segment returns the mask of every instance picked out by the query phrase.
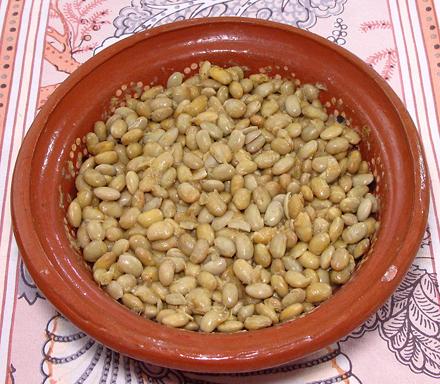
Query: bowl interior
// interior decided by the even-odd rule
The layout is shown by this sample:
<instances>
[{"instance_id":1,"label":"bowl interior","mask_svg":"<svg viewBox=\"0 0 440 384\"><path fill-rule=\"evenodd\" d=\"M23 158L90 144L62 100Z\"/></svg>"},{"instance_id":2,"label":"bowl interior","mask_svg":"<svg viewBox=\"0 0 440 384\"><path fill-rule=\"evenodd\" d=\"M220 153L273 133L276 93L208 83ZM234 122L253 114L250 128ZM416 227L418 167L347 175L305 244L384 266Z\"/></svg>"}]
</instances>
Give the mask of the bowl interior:
<instances>
[{"instance_id":1,"label":"bowl interior","mask_svg":"<svg viewBox=\"0 0 440 384\"><path fill-rule=\"evenodd\" d=\"M49 297L66 315L97 339L136 358L182 369L216 371L250 370L281 364L324 346L354 328L382 303L384 292L369 292L381 288L381 278L391 265L408 230L405 220L396 219L395 212L409 212L415 197L414 165L409 142L399 113L389 96L370 72L329 44L300 31L249 22L190 23L187 27L163 29L162 33L150 32L141 34L107 50L87 63L63 85L49 105L43 121L38 122L44 127L36 143L30 171L31 209L40 244L47 256L47 261L65 285L51 288L60 292ZM238 64L249 68L249 73L257 73L264 67L271 75L294 76L305 82L323 82L328 89L324 96L328 101L333 97L343 100L343 106L336 106L349 116L363 138L361 151L376 176L376 193L380 200L380 227L373 250L353 278L333 297L305 318L261 331L231 335L204 335L166 328L133 314L107 296L94 282L81 257L72 246L65 219L67 206L74 193L74 179L84 148L82 138L109 109L116 90L136 90L139 85L133 82L164 84L172 71L182 71L204 60L226 66ZM57 298L71 287L67 299Z\"/></svg>"}]
</instances>

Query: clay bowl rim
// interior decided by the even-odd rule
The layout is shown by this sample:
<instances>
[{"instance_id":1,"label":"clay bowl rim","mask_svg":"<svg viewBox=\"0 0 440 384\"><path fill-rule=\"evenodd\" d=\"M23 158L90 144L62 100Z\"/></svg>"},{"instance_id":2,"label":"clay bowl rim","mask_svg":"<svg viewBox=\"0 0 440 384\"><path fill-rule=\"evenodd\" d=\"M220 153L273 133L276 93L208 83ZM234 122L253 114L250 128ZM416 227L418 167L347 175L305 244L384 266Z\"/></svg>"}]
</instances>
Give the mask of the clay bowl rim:
<instances>
[{"instance_id":1,"label":"clay bowl rim","mask_svg":"<svg viewBox=\"0 0 440 384\"><path fill-rule=\"evenodd\" d=\"M312 33L282 24L255 19L230 17L187 20L170 24L136 34L109 47L83 64L56 89L36 118L25 138L17 159L12 183L11 206L14 233L20 250L30 273L37 285L51 302L74 324L94 338L114 349L137 359L164 366L192 371L219 372L251 371L275 366L303 357L338 340L365 321L393 292L411 264L422 238L427 220L429 201L429 184L424 153L417 131L408 113L400 100L391 88L378 74L350 52ZM218 24L239 23L243 26L251 24L299 35L336 52L374 81L393 106L405 131L413 167L415 190L404 236L411 230L412 234L384 264L384 270L390 272L390 279L386 276L371 282L369 289L359 294L346 311L336 315L331 310L330 302L335 302L335 297L339 297L339 305L345 292L340 293L304 318L316 324L320 313L329 312L332 326L314 330L292 340L286 337L286 331L292 332L292 323L300 322L305 323L303 319L262 330L228 335L194 333L165 327L153 322L145 323L145 328L150 331L148 335L131 334L127 329L120 329L107 313L99 312L79 290L73 289L71 282L58 272L48 260L39 239L32 216L30 181L33 155L39 138L51 113L67 93L89 73L121 51L136 44L142 40L167 32L175 31L213 23ZM125 319L136 323L140 318L121 307ZM118 337L114 337L112 330L122 331ZM72 295L66 298L61 298L61 293ZM241 350L243 344L247 348Z\"/></svg>"}]
</instances>

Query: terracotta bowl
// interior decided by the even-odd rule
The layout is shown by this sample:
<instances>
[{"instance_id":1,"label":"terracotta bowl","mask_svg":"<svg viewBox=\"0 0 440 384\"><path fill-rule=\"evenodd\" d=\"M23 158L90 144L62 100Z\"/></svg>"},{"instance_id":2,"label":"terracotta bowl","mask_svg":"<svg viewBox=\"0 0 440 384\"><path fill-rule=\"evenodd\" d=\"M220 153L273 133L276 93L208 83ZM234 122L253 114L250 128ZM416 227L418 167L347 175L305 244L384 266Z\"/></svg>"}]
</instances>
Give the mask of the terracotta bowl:
<instances>
[{"instance_id":1,"label":"terracotta bowl","mask_svg":"<svg viewBox=\"0 0 440 384\"><path fill-rule=\"evenodd\" d=\"M89 335L113 349L137 359L164 366L192 371L218 372L251 371L280 365L307 355L341 338L363 322L384 303L404 276L419 247L427 220L429 183L423 151L416 129L403 105L388 85L370 68L349 52L313 34L284 25L251 19L229 18L211 18L180 22L139 33L108 48L85 63L55 91L37 117L25 139L17 159L12 188L12 211L14 230L19 248L31 275L40 289L59 311ZM223 65L239 64L247 66L254 73L263 67L271 68L273 73L291 77L292 73L305 82L322 82L328 86L327 98L334 97L343 99L343 109L360 128L363 138L361 150L376 175L376 193L380 200L380 227L372 250L349 282L331 298L305 317L263 330L233 334L204 334L169 328L138 316L114 301L95 284L81 257L71 246L72 231L65 225L66 208L74 193L74 174L84 146L81 138L92 129L93 122L105 116L116 89L121 88L117 95L137 88L136 81L165 83L169 74L176 70L191 69L191 64L206 60Z\"/></svg>"}]
</instances>

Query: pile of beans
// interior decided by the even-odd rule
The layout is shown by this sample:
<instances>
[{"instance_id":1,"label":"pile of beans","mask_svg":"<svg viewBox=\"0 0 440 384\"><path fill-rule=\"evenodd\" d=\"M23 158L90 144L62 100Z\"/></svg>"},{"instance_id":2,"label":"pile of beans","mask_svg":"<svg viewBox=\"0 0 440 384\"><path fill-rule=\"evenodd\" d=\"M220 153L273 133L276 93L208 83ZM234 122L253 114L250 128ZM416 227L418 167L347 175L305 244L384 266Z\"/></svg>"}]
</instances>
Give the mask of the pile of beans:
<instances>
[{"instance_id":1,"label":"pile of beans","mask_svg":"<svg viewBox=\"0 0 440 384\"><path fill-rule=\"evenodd\" d=\"M75 182L77 194L67 210L68 223L77 229L77 242L85 260L93 266L93 278L113 298L143 316L168 326L206 332L231 332L264 328L302 316L330 297L334 289L349 280L357 262L367 251L378 224L373 216L379 205L370 190L375 179L357 147L361 138L343 117L328 113L317 97L324 86L307 84L259 73L245 77L243 69L237 66L225 69L203 61L198 74L186 79L178 71L169 77L166 88L160 86L146 87L140 98L130 98L105 121L96 121L93 132L86 134L86 146L90 155L82 164Z\"/></svg>"}]
</instances>

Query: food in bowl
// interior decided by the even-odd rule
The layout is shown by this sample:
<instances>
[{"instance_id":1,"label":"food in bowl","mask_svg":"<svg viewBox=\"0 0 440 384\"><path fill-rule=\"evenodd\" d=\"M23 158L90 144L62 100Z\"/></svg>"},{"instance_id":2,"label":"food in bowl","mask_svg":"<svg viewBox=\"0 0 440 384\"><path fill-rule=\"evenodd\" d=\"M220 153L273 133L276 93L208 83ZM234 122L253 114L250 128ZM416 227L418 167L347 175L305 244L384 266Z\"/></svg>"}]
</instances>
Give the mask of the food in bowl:
<instances>
[{"instance_id":1,"label":"food in bowl","mask_svg":"<svg viewBox=\"0 0 440 384\"><path fill-rule=\"evenodd\" d=\"M349 280L357 263L367 252L379 223L375 219L378 203L373 193L374 177L357 147L361 139L348 120L337 113L329 114L318 98L324 87L260 73L246 76L243 68L236 66L225 69L205 61L201 63L199 73L186 79L179 71L170 75L166 86L147 87L138 98L129 98L105 121L96 121L93 132L86 134L86 146L90 155L82 164L75 182L77 195L68 207L67 220L77 231L77 244L85 260L92 265L94 279L109 295L137 313L168 326L203 332L231 332L264 328L305 315L331 296L334 290Z\"/></svg>"}]
</instances>

